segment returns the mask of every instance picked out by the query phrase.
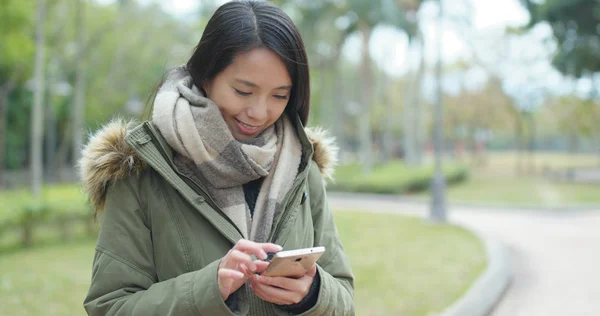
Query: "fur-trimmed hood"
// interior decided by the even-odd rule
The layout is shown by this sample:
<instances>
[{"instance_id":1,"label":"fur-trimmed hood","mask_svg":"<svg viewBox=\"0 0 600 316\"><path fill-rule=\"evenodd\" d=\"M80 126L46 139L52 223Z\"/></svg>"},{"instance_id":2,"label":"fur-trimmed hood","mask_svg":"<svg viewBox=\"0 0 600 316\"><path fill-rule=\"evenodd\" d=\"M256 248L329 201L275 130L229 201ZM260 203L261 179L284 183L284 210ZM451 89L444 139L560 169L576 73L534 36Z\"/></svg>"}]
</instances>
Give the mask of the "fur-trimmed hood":
<instances>
[{"instance_id":1,"label":"fur-trimmed hood","mask_svg":"<svg viewBox=\"0 0 600 316\"><path fill-rule=\"evenodd\" d=\"M120 119L116 119L106 125L91 136L89 142L82 151L82 156L78 165L83 188L95 210L100 212L103 208L107 188L111 181L122 179L130 175L138 173L146 168L146 164L133 148L127 143L126 138L128 131L134 128L137 124ZM334 169L338 162L338 148L333 137L324 129L318 127L304 129L314 149L313 159L317 164L324 179L333 180Z\"/></svg>"}]
</instances>

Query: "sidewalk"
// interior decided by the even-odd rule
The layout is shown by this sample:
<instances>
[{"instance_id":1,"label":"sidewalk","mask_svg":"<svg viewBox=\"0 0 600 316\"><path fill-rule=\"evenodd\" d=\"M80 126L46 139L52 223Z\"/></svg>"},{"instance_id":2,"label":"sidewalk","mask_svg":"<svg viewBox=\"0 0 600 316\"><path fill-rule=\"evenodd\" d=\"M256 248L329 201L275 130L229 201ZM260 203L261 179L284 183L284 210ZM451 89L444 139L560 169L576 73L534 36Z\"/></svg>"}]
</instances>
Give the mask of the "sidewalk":
<instances>
[{"instance_id":1,"label":"sidewalk","mask_svg":"<svg viewBox=\"0 0 600 316\"><path fill-rule=\"evenodd\" d=\"M573 212L563 213L514 209L510 211L499 210L476 207L449 207L449 220L453 222L475 228L509 247L512 260L512 283L491 316L529 316L570 315L585 316L600 315L600 241L600 212ZM401 198L390 196L354 195L331 193L329 197L330 206L334 209L349 209L425 216L428 211L428 203L406 202Z\"/></svg>"}]
</instances>

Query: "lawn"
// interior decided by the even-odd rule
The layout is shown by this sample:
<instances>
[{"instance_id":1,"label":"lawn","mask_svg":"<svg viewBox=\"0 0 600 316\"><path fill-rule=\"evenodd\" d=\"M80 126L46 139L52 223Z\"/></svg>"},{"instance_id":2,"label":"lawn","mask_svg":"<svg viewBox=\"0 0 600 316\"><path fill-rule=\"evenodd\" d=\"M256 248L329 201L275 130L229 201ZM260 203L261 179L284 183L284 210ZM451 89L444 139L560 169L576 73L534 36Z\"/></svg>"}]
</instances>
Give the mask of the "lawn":
<instances>
[{"instance_id":1,"label":"lawn","mask_svg":"<svg viewBox=\"0 0 600 316\"><path fill-rule=\"evenodd\" d=\"M454 202L469 202L503 206L538 206L550 208L555 208L573 206L600 205L600 185L557 182L538 177L493 177L483 174L474 173L468 181L448 189L448 198Z\"/></svg>"},{"instance_id":2,"label":"lawn","mask_svg":"<svg viewBox=\"0 0 600 316\"><path fill-rule=\"evenodd\" d=\"M426 315L443 309L460 296L484 269L486 260L483 246L473 235L458 227L447 225L431 225L420 219L395 215L340 212L335 214L342 241L349 256L356 278L356 315ZM93 254L94 241L89 240L82 242L20 251L0 256L0 315L85 315L81 305L88 287Z\"/></svg>"},{"instance_id":3,"label":"lawn","mask_svg":"<svg viewBox=\"0 0 600 316\"><path fill-rule=\"evenodd\" d=\"M568 168L582 168L599 167L599 159L596 155L549 153L536 153L533 157L524 160L522 165L527 172L518 174L516 166L517 156L514 152L489 153L487 165L472 167L468 180L448 188L448 199L453 202L479 203L487 205L500 206L559 208L592 205L600 205L600 184L583 184L571 182L563 182L543 177L544 170L564 170ZM417 195L423 199L428 199L428 192Z\"/></svg>"},{"instance_id":4,"label":"lawn","mask_svg":"<svg viewBox=\"0 0 600 316\"><path fill-rule=\"evenodd\" d=\"M352 163L339 166L334 173L335 181L329 184L328 188L333 191L356 192L364 192L390 194L402 194L412 192L420 192L428 189L433 170L433 166L429 163L419 167L413 167L405 165L402 161L395 160L384 164L374 166L369 174L363 175L361 167L358 163ZM464 165L458 164L450 164L443 169L450 184L458 183L465 180L468 176L468 170Z\"/></svg>"},{"instance_id":5,"label":"lawn","mask_svg":"<svg viewBox=\"0 0 600 316\"><path fill-rule=\"evenodd\" d=\"M46 185L43 191L41 201L55 212L71 212L88 211L86 204L86 199L80 187L75 185ZM0 222L9 220L13 220L17 218L25 208L33 206L40 203L34 200L30 189L17 189L19 190L0 191Z\"/></svg>"}]
</instances>

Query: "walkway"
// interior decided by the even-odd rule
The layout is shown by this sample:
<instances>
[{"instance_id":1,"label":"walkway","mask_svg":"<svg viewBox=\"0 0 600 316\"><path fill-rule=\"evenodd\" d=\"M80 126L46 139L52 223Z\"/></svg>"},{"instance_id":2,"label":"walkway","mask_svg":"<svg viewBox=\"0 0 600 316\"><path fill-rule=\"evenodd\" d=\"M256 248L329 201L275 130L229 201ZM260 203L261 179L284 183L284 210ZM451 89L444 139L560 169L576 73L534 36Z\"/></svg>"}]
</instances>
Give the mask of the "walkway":
<instances>
[{"instance_id":1,"label":"walkway","mask_svg":"<svg viewBox=\"0 0 600 316\"><path fill-rule=\"evenodd\" d=\"M600 315L600 212L582 212L560 213L544 211L498 209L490 209L471 207L452 207L450 211L450 220L476 229L504 243L511 251L513 280L502 300L491 315L496 316L547 316L558 315L593 316ZM407 202L395 197L384 197L373 195L351 195L332 192L329 196L330 206L335 209L369 210L374 212L399 213L425 216L429 206L421 203Z\"/></svg>"}]
</instances>

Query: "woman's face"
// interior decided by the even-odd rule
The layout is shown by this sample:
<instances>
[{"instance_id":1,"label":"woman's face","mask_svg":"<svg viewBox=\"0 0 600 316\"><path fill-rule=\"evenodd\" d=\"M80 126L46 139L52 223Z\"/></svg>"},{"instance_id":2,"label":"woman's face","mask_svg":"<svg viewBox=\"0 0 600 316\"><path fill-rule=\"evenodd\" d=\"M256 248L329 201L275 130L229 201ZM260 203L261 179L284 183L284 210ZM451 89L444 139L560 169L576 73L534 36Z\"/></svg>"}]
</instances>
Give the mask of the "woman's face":
<instances>
[{"instance_id":1,"label":"woman's face","mask_svg":"<svg viewBox=\"0 0 600 316\"><path fill-rule=\"evenodd\" d=\"M248 52L238 55L230 65L217 75L214 79L203 86L208 98L215 102L218 106L226 123L235 139L242 141L253 138L277 121L285 109L291 93L292 82L284 63L277 54L266 48L257 48Z\"/></svg>"}]
</instances>

